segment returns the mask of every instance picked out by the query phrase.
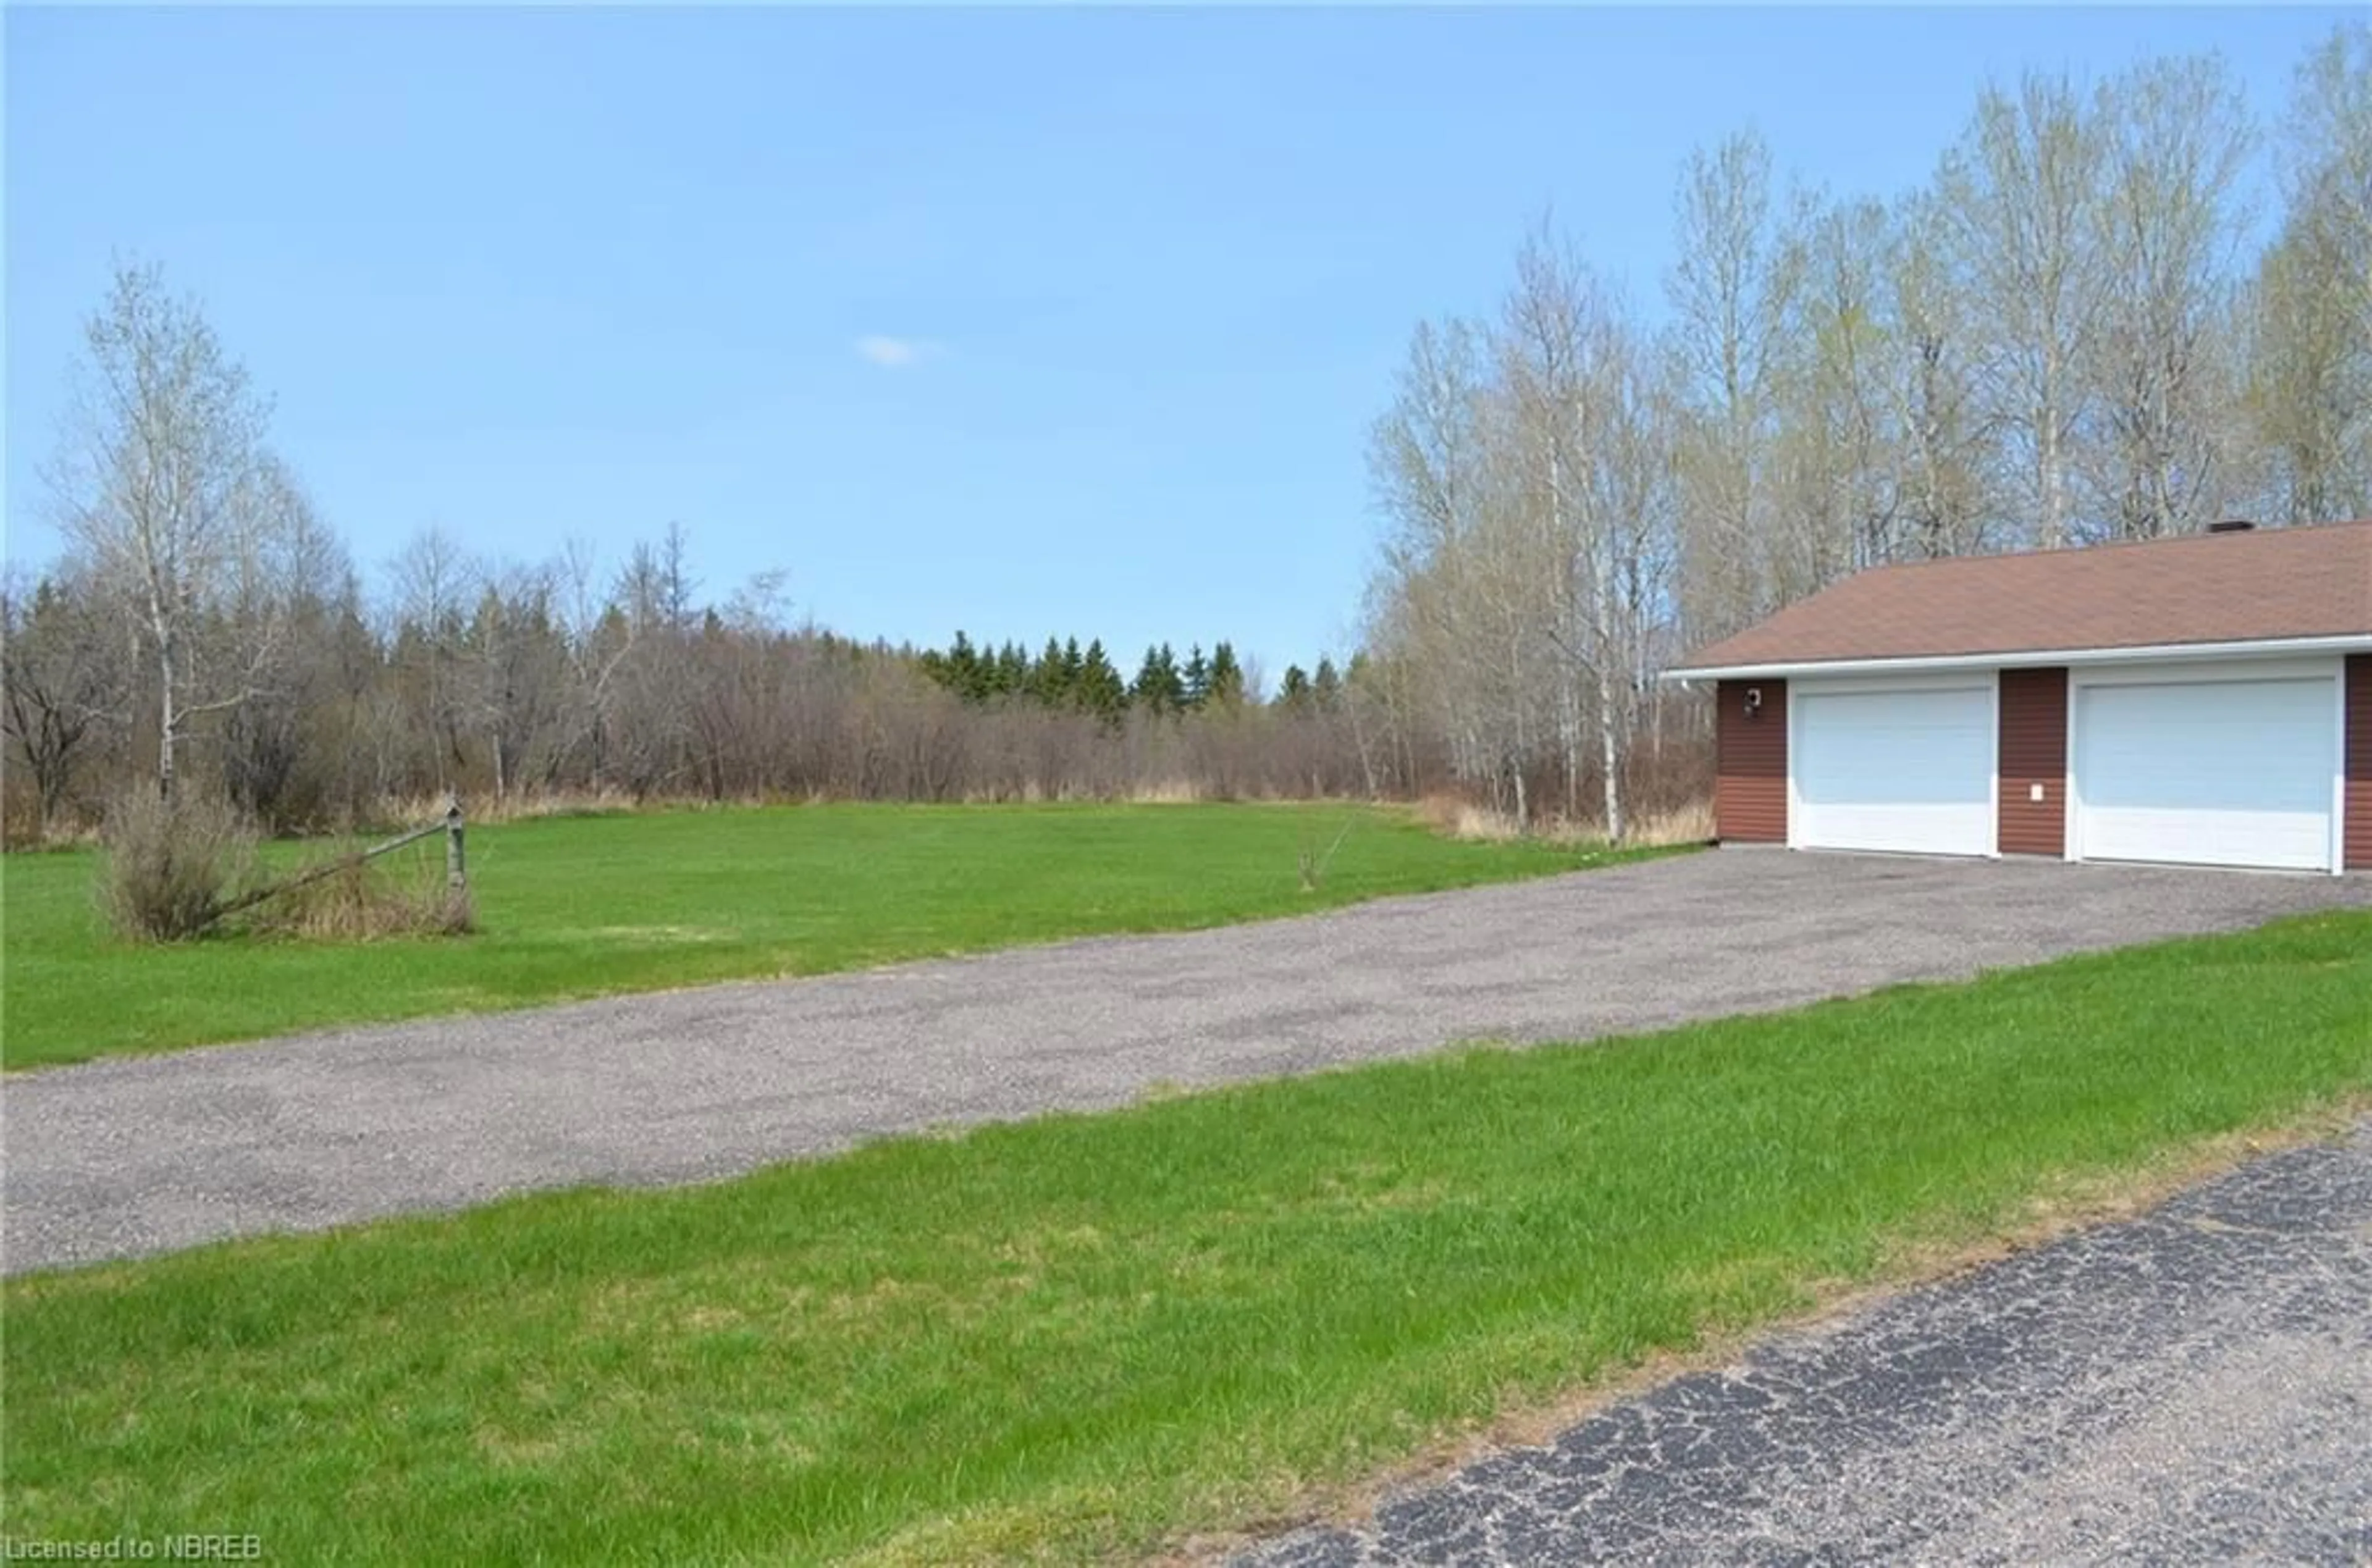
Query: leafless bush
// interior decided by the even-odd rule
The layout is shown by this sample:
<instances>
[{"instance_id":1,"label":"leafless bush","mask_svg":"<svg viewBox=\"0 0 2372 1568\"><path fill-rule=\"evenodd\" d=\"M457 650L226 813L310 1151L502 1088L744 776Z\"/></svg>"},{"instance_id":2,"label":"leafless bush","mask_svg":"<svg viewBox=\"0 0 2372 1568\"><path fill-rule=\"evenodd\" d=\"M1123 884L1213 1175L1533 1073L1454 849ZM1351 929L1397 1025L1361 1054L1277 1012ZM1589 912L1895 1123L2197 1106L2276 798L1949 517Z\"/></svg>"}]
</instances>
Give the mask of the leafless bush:
<instances>
[{"instance_id":1,"label":"leafless bush","mask_svg":"<svg viewBox=\"0 0 2372 1568\"><path fill-rule=\"evenodd\" d=\"M123 789L110 804L103 830L97 898L109 924L121 937L142 941L180 940L199 935L255 880L258 834L223 797L185 789L166 800L151 786Z\"/></svg>"}]
</instances>

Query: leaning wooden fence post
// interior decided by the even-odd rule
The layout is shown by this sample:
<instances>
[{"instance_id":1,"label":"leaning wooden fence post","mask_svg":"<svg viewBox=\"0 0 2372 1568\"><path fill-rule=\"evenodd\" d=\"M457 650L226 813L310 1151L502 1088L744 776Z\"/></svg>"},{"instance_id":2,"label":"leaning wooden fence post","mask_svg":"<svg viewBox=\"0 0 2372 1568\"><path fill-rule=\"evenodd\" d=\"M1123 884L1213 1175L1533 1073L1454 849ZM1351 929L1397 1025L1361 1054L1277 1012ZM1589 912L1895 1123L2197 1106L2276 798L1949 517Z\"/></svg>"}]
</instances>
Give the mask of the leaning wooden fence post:
<instances>
[{"instance_id":1,"label":"leaning wooden fence post","mask_svg":"<svg viewBox=\"0 0 2372 1568\"><path fill-rule=\"evenodd\" d=\"M450 801L445 819L448 894L458 898L467 892L464 840L464 818L459 799L455 797Z\"/></svg>"}]
</instances>

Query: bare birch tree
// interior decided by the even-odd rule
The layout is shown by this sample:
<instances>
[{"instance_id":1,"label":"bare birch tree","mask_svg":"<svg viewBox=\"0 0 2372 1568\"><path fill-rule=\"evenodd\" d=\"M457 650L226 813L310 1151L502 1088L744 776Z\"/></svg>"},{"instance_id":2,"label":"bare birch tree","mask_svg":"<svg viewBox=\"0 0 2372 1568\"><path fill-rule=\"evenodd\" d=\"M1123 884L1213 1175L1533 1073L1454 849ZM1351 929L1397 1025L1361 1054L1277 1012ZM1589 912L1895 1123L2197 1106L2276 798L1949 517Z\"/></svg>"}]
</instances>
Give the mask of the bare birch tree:
<instances>
[{"instance_id":1,"label":"bare birch tree","mask_svg":"<svg viewBox=\"0 0 2372 1568\"><path fill-rule=\"evenodd\" d=\"M2332 252L2305 226L2291 224L2266 251L2250 292L2244 318L2248 339L2247 406L2263 473L2261 503L2274 521L2297 524L2372 514L2372 346L2362 339L2355 314L2335 283L2354 262Z\"/></svg>"},{"instance_id":2,"label":"bare birch tree","mask_svg":"<svg viewBox=\"0 0 2372 1568\"><path fill-rule=\"evenodd\" d=\"M1855 570L1894 559L1899 505L1887 374L1894 345L1894 326L1887 312L1888 219L1880 203L1859 200L1808 211L1793 244L1801 280L1790 303L1786 340L1778 375L1779 431L1775 483L1782 516L1774 521L1771 567L1781 599L1798 598Z\"/></svg>"},{"instance_id":3,"label":"bare birch tree","mask_svg":"<svg viewBox=\"0 0 2372 1568\"><path fill-rule=\"evenodd\" d=\"M194 303L168 294L161 271L150 265L119 268L108 300L85 326L86 360L52 482L61 501L62 530L90 576L113 599L148 664L157 729L157 780L161 796L171 798L180 749L194 718L236 705L255 691L261 657L227 663L210 658L204 637L239 578L268 549L283 519L274 483L260 482L267 410ZM259 656L267 644L250 641L249 652Z\"/></svg>"},{"instance_id":4,"label":"bare birch tree","mask_svg":"<svg viewBox=\"0 0 2372 1568\"><path fill-rule=\"evenodd\" d=\"M1682 170L1676 209L1676 261L1666 280L1684 420L1679 435L1685 518L1682 591L1692 621L1708 635L1734 629L1776 607L1765 574L1773 511L1768 484L1773 386L1795 278L1794 261L1781 242L1772 198L1770 153L1760 137L1748 132L1692 154Z\"/></svg>"},{"instance_id":5,"label":"bare birch tree","mask_svg":"<svg viewBox=\"0 0 2372 1568\"><path fill-rule=\"evenodd\" d=\"M1669 411L1653 379L1652 356L1631 315L1570 249L1542 226L1518 255L1516 284L1503 313L1501 360L1518 450L1514 456L1541 545L1530 578L1545 597L1535 611L1541 632L1558 656L1553 700L1562 738L1570 810L1584 764L1580 742L1585 730L1594 738L1600 820L1611 839L1624 835L1623 765L1634 738L1649 633L1669 594L1669 446L1661 438Z\"/></svg>"},{"instance_id":6,"label":"bare birch tree","mask_svg":"<svg viewBox=\"0 0 2372 1568\"><path fill-rule=\"evenodd\" d=\"M2334 263L2334 289L2356 317L2361 338L2372 342L2372 23L2359 18L2338 25L2299 67L2287 116L2285 180L2291 209L2302 224L2314 232Z\"/></svg>"},{"instance_id":7,"label":"bare birch tree","mask_svg":"<svg viewBox=\"0 0 2372 1568\"><path fill-rule=\"evenodd\" d=\"M2238 367L2229 335L2233 264L2239 226L2235 188L2252 138L2243 105L2219 61L2205 58L2147 63L2102 87L2098 102L2103 187L2090 215L2101 269L2101 301L2087 373L2103 429L2089 463L2098 529L2122 539L2195 531L2218 516L2231 475Z\"/></svg>"},{"instance_id":8,"label":"bare birch tree","mask_svg":"<svg viewBox=\"0 0 2372 1568\"><path fill-rule=\"evenodd\" d=\"M1887 287L1890 333L1888 391L1896 435L1896 495L1907 538L1900 542L1902 553L1932 559L1989 547L1999 521L2000 429L1986 419L1978 387L1979 317L1953 273L1944 219L1933 196L1923 192L1900 204L1890 225Z\"/></svg>"},{"instance_id":9,"label":"bare birch tree","mask_svg":"<svg viewBox=\"0 0 2372 1568\"><path fill-rule=\"evenodd\" d=\"M1382 574L1369 623L1368 639L1426 669L1432 708L1447 734L1455 770L1463 777L1504 788L1509 763L1526 749L1526 715L1515 701L1508 670L1524 658L1524 630L1510 600L1509 574L1489 576L1480 541L1502 508L1494 495L1485 343L1471 323L1419 326L1400 378L1400 392L1370 439L1370 475L1377 504L1386 521Z\"/></svg>"},{"instance_id":10,"label":"bare birch tree","mask_svg":"<svg viewBox=\"0 0 2372 1568\"><path fill-rule=\"evenodd\" d=\"M2067 543L2075 532L2074 470L2087 416L2084 369L2092 353L2102 310L2101 268L2092 209L2100 183L2102 143L2094 116L2069 78L2029 73L2014 92L1988 86L1961 140L1945 156L1936 180L1937 211L1944 218L1959 278L1971 307L1992 329L1980 365L1989 416L2018 435L2029 479L2025 498L2033 543L2048 549Z\"/></svg>"},{"instance_id":11,"label":"bare birch tree","mask_svg":"<svg viewBox=\"0 0 2372 1568\"><path fill-rule=\"evenodd\" d=\"M2358 23L2337 28L2297 71L2283 143L2284 222L2259 265L2244 313L2249 342L2247 402L2266 470L2267 505L2284 521L2305 522L2372 513L2372 26Z\"/></svg>"}]
</instances>

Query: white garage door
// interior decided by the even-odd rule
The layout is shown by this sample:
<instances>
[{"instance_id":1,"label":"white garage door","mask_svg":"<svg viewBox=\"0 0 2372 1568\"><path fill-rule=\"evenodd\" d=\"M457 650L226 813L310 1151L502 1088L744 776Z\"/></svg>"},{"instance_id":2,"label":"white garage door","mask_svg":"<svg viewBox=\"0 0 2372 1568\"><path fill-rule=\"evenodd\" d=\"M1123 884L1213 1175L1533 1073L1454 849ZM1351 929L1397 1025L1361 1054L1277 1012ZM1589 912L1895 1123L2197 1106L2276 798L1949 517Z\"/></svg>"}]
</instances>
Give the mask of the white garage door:
<instances>
[{"instance_id":1,"label":"white garage door","mask_svg":"<svg viewBox=\"0 0 2372 1568\"><path fill-rule=\"evenodd\" d=\"M2075 745L2076 851L2082 858L2320 869L2331 865L2337 696L2332 678L2077 687Z\"/></svg>"},{"instance_id":2,"label":"white garage door","mask_svg":"<svg viewBox=\"0 0 2372 1568\"><path fill-rule=\"evenodd\" d=\"M1993 804L1994 715L1992 687L1984 686L1870 691L1801 690L1790 697L1796 706L1794 842L1800 847L1982 855L1994 850Z\"/></svg>"}]
</instances>

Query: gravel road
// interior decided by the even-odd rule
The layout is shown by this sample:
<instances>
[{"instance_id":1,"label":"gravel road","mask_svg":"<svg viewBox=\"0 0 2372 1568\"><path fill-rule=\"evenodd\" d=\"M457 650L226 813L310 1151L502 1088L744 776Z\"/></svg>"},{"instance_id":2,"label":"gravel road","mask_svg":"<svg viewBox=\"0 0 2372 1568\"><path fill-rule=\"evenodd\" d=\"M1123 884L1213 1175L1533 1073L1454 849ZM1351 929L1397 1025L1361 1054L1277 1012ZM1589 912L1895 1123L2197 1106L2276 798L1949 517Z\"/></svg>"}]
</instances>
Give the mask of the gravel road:
<instances>
[{"instance_id":1,"label":"gravel road","mask_svg":"<svg viewBox=\"0 0 2372 1568\"><path fill-rule=\"evenodd\" d=\"M903 1131L1126 1103L1153 1087L1206 1085L1424 1051L1463 1039L1578 1039L1749 1011L2179 934L2243 927L2305 908L2372 901L2372 880L2020 863L1963 863L1733 850L1455 893L1386 900L1316 916L1190 934L1094 940L806 981L727 985L469 1018L434 1020L12 1074L6 1080L0 1266L12 1272L165 1250L258 1231L317 1229L397 1213L457 1208L522 1190L593 1182L639 1184L707 1179Z\"/></svg>"}]
</instances>

